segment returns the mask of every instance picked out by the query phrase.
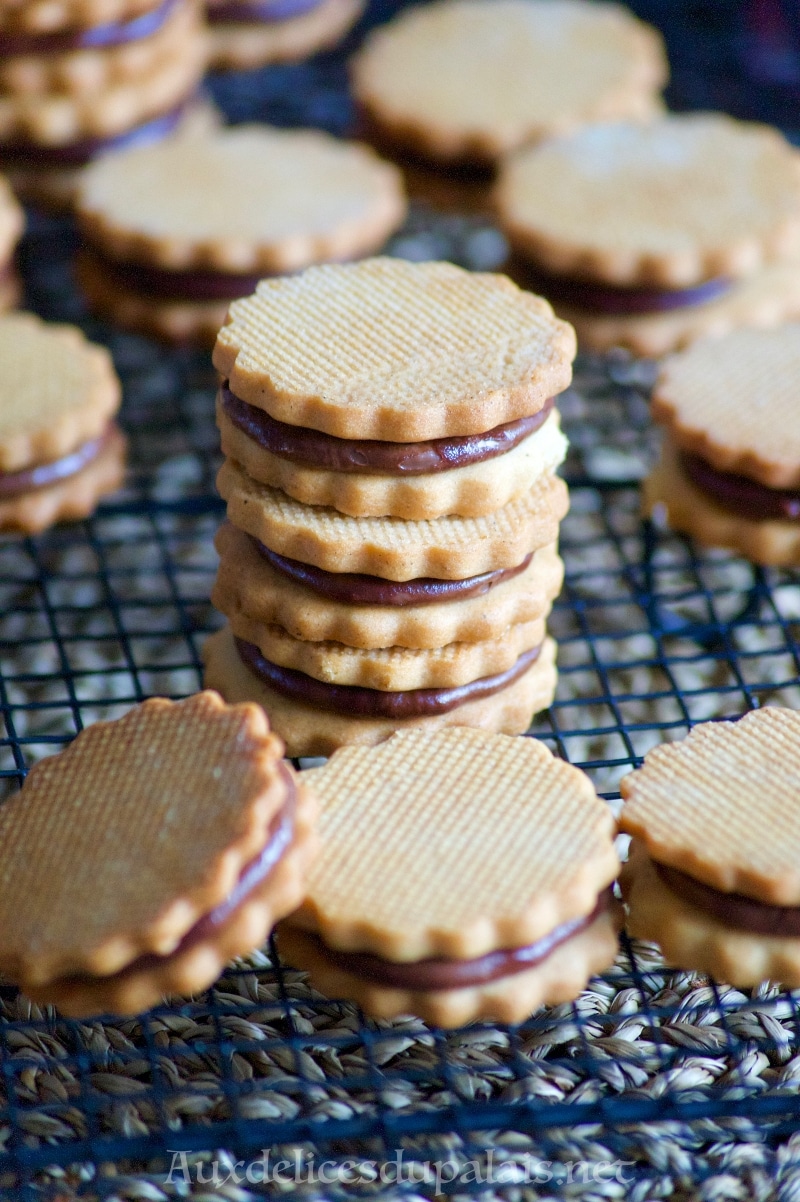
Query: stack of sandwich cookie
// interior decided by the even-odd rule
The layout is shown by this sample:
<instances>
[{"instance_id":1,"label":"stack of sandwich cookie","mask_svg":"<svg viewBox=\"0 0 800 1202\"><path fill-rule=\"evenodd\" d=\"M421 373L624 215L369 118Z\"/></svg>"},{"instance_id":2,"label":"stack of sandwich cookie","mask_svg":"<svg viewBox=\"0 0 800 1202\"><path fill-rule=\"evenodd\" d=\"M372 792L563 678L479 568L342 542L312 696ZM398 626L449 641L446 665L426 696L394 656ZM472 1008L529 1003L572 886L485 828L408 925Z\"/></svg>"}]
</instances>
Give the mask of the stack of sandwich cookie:
<instances>
[{"instance_id":1,"label":"stack of sandwich cookie","mask_svg":"<svg viewBox=\"0 0 800 1202\"><path fill-rule=\"evenodd\" d=\"M21 791L0 810L0 970L36 1002L55 1004L63 1013L80 1017L111 1011L125 1015L147 1009L167 994L197 992L212 983L228 961L261 945L274 922L294 909L303 897L306 868L315 850L316 807L305 786L281 759L282 743L270 733L264 713L254 706L226 707L217 695L207 692L177 703L158 698L144 703L116 722L99 723L83 732L67 750L33 767Z\"/></svg>"},{"instance_id":2,"label":"stack of sandwich cookie","mask_svg":"<svg viewBox=\"0 0 800 1202\"><path fill-rule=\"evenodd\" d=\"M516 255L512 270L519 282L551 300L559 314L575 325L580 342L597 351L619 344L638 354L657 356L681 346L703 334L720 334L741 326L774 324L800 313L800 155L776 130L718 115L669 115L646 125L609 123L591 126L512 156L502 166L495 197L500 221Z\"/></svg>"},{"instance_id":3,"label":"stack of sandwich cookie","mask_svg":"<svg viewBox=\"0 0 800 1202\"><path fill-rule=\"evenodd\" d=\"M364 8L364 0L206 0L206 10L211 32L211 66L220 69L249 69L272 63L296 61L337 44L359 18Z\"/></svg>"},{"instance_id":4,"label":"stack of sandwich cookie","mask_svg":"<svg viewBox=\"0 0 800 1202\"><path fill-rule=\"evenodd\" d=\"M107 350L89 343L76 327L47 325L31 314L8 314L0 319L0 528L36 533L56 521L89 516L102 496L120 486L124 477L125 441L112 419L120 404L121 388Z\"/></svg>"},{"instance_id":5,"label":"stack of sandwich cookie","mask_svg":"<svg viewBox=\"0 0 800 1202\"><path fill-rule=\"evenodd\" d=\"M225 380L217 404L225 461L218 479L230 522L217 537L222 560L212 598L230 625L206 644L207 681L230 699L255 699L264 704L292 754L326 754L346 742L377 742L399 727L461 724L519 733L551 701L555 685L554 647L543 625L563 577L555 540L568 503L566 486L554 473L566 446L551 399L569 383L575 339L569 327L553 318L550 307L499 276L470 274L448 264L376 259L358 265L315 268L289 280L262 282L254 297L235 303L214 349L214 363Z\"/></svg>"},{"instance_id":6,"label":"stack of sandwich cookie","mask_svg":"<svg viewBox=\"0 0 800 1202\"><path fill-rule=\"evenodd\" d=\"M662 365L653 394L652 415L666 428L660 461L643 484L645 512L706 544L729 548L760 564L794 566L800 565L800 430L797 419L800 382L800 324L786 324L769 330L748 329L717 339L705 339L668 358Z\"/></svg>"},{"instance_id":7,"label":"stack of sandwich cookie","mask_svg":"<svg viewBox=\"0 0 800 1202\"><path fill-rule=\"evenodd\" d=\"M23 210L17 202L8 181L0 175L0 312L15 307L19 300L21 292L21 282L15 265L14 258L17 244L22 234L25 222Z\"/></svg>"},{"instance_id":8,"label":"stack of sandwich cookie","mask_svg":"<svg viewBox=\"0 0 800 1202\"><path fill-rule=\"evenodd\" d=\"M25 4L7 8L0 16L0 165L11 172L16 186L34 199L61 203L69 199L77 169L106 151L161 138L177 129L204 70L207 48L199 0L89 0L66 0L54 5Z\"/></svg>"},{"instance_id":9,"label":"stack of sandwich cookie","mask_svg":"<svg viewBox=\"0 0 800 1202\"><path fill-rule=\"evenodd\" d=\"M104 317L127 328L173 341L213 342L232 299L250 294L261 277L296 271L318 261L356 258L379 248L404 220L406 208L400 173L364 146L346 143L318 131L284 131L262 126L244 126L207 132L117 154L89 167L84 174L77 209L84 245L78 264L79 279L92 307Z\"/></svg>"},{"instance_id":10,"label":"stack of sandwich cookie","mask_svg":"<svg viewBox=\"0 0 800 1202\"><path fill-rule=\"evenodd\" d=\"M623 779L620 787L625 800L620 819L622 829L635 837L620 880L629 909L628 928L633 936L658 942L669 964L708 973L737 986L751 986L770 979L792 989L800 985L800 810L795 803L800 762L800 714L780 707L765 707L736 721L699 724L683 742L658 747L646 755L643 768Z\"/></svg>"},{"instance_id":11,"label":"stack of sandwich cookie","mask_svg":"<svg viewBox=\"0 0 800 1202\"><path fill-rule=\"evenodd\" d=\"M610 966L617 951L618 906L609 893L619 865L613 842L614 820L583 773L553 756L540 742L457 728L440 732L420 731L397 734L376 748L341 748L324 767L303 774L320 802L320 855L311 870L304 904L277 928L279 952L292 965L309 970L312 984L331 997L352 999L379 1019L410 1013L441 1026L456 1026L482 1017L517 1023L541 1005L575 999L591 975Z\"/></svg>"}]
</instances>

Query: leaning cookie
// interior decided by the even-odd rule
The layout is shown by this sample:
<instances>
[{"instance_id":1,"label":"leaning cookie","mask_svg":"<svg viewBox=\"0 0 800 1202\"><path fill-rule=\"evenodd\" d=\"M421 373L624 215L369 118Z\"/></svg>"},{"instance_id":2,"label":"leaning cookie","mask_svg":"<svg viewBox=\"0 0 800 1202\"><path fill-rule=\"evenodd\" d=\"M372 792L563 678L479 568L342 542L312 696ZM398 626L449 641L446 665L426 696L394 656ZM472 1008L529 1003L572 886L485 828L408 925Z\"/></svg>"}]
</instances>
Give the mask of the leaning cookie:
<instances>
[{"instance_id":1,"label":"leaning cookie","mask_svg":"<svg viewBox=\"0 0 800 1202\"><path fill-rule=\"evenodd\" d=\"M175 342L214 340L231 301L252 292L261 278L299 270L315 262L358 258L379 248L404 219L406 206L400 173L364 146L340 141L316 130L288 131L253 125L210 130L117 154L90 167L83 176L77 212L84 244L79 261L79 280L92 307L102 316L127 328Z\"/></svg>"},{"instance_id":2,"label":"leaning cookie","mask_svg":"<svg viewBox=\"0 0 800 1202\"><path fill-rule=\"evenodd\" d=\"M664 361L653 392L653 415L666 429L660 461L643 484L644 512L662 516L671 527L709 545L729 548L760 564L790 566L800 564L800 434L797 421L797 395L800 384L800 324L792 323L765 330L743 330L720 339L704 340Z\"/></svg>"},{"instance_id":3,"label":"leaning cookie","mask_svg":"<svg viewBox=\"0 0 800 1202\"><path fill-rule=\"evenodd\" d=\"M126 441L112 420L120 404L121 388L107 350L88 342L76 327L46 324L32 314L8 314L0 320L0 528L35 533L57 521L87 517L102 496L120 486L124 475Z\"/></svg>"},{"instance_id":4,"label":"leaning cookie","mask_svg":"<svg viewBox=\"0 0 800 1202\"><path fill-rule=\"evenodd\" d=\"M619 344L640 355L658 355L685 344L703 333L723 333L743 325L763 325L796 315L800 301L795 270L800 243L800 155L773 129L715 114L671 114L648 124L602 123L509 156L502 167L495 198L501 223L516 255L512 273L530 289L547 297L563 317L574 322L584 346L598 351Z\"/></svg>"},{"instance_id":5,"label":"leaning cookie","mask_svg":"<svg viewBox=\"0 0 800 1202\"><path fill-rule=\"evenodd\" d=\"M387 1018L410 1013L442 1026L456 1026L482 1017L516 1023L542 1004L567 1001L577 996L591 975L609 966L616 954L616 906L608 891L618 869L611 814L582 772L553 757L541 743L463 729L397 734L376 749L347 748L337 753L325 767L304 774L321 802L321 853L310 874L307 897L298 911L278 927L280 953L292 965L308 969L313 984L327 995L355 1000L372 1016Z\"/></svg>"},{"instance_id":6,"label":"leaning cookie","mask_svg":"<svg viewBox=\"0 0 800 1202\"><path fill-rule=\"evenodd\" d=\"M274 63L294 62L336 45L356 22L364 10L364 0L207 0L206 9L210 30L210 67L218 69L250 69Z\"/></svg>"},{"instance_id":7,"label":"leaning cookie","mask_svg":"<svg viewBox=\"0 0 800 1202\"><path fill-rule=\"evenodd\" d=\"M643 767L622 780L621 789L625 802L620 819L621 828L634 836L630 858L621 875L623 893L629 906L628 929L633 936L658 942L669 964L705 972L738 986L751 986L769 978L793 988L800 984L800 812L794 803L800 759L800 714L784 708L770 707L750 713L737 722L711 722L698 725L683 742L660 746L646 755Z\"/></svg>"},{"instance_id":8,"label":"leaning cookie","mask_svg":"<svg viewBox=\"0 0 800 1202\"><path fill-rule=\"evenodd\" d=\"M21 791L0 812L0 970L36 1002L53 1004L66 1014L81 1017L108 1011L124 1014L143 1011L168 994L197 992L211 984L229 960L261 944L275 920L290 912L303 897L305 869L314 849L314 802L282 758L283 747L256 706L226 706L215 693L206 692L177 703L154 698L115 722L99 723L82 733L66 751L33 767Z\"/></svg>"}]
</instances>

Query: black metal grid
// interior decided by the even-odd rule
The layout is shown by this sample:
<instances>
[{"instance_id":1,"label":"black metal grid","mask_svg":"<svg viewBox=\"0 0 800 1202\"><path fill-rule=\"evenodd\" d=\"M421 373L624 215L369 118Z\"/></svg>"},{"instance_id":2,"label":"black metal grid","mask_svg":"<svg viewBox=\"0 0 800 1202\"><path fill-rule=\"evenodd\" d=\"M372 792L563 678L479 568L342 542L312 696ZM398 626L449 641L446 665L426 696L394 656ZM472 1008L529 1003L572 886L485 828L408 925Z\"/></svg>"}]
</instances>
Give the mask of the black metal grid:
<instances>
[{"instance_id":1,"label":"black metal grid","mask_svg":"<svg viewBox=\"0 0 800 1202\"><path fill-rule=\"evenodd\" d=\"M280 968L266 950L199 999L110 1026L59 1020L30 1008L10 986L0 988L0 1197L149 1196L142 1182L169 1167L172 1152L223 1149L221 1167L271 1147L345 1159L437 1161L449 1155L485 1166L489 1146L509 1160L521 1150L553 1163L549 1193L570 1195L569 1161L619 1157L636 1177L637 1196L656 1196L667 1177L687 1188L735 1163L738 1178L786 1172L788 1138L796 1129L800 1018L797 998L765 986L749 994L666 970L644 949L625 944L621 963L576 1004L538 1013L517 1029L484 1025L449 1033L353 1021L350 1007L310 996L296 973ZM32 760L57 749L89 719L112 716L153 692L188 693L200 685L198 645L218 620L207 600L216 562L211 541L223 509L214 492L213 380L206 357L163 350L87 323L70 281L69 228L35 224L22 256L31 304L48 317L79 320L110 344L125 384L124 423L131 439L133 469L128 485L90 520L31 539L0 539L0 776L6 789L16 786ZM560 644L560 698L534 730L558 754L587 769L603 795L614 798L618 779L663 737L680 737L699 719L737 715L768 700L797 705L800 697L800 581L796 573L761 572L722 553L701 553L639 521L637 481L650 452L645 372L625 359L582 364L578 387L561 405L573 448L568 468L574 507L561 532L567 581L551 622ZM327 57L308 67L217 82L214 89L231 114L347 128L341 58ZM707 82L701 52L719 45L714 26L700 41L673 27L673 50L691 46L677 79ZM405 1180L396 1186L362 1181L307 1189L326 1197L376 1192L429 1196L435 1185ZM639 3L643 16L667 16L669 4ZM459 1193L480 1192L487 1182L460 1180ZM420 1035L427 1040L428 1062L419 1062ZM718 60L730 68L736 46ZM678 103L697 100L688 85Z\"/></svg>"}]
</instances>

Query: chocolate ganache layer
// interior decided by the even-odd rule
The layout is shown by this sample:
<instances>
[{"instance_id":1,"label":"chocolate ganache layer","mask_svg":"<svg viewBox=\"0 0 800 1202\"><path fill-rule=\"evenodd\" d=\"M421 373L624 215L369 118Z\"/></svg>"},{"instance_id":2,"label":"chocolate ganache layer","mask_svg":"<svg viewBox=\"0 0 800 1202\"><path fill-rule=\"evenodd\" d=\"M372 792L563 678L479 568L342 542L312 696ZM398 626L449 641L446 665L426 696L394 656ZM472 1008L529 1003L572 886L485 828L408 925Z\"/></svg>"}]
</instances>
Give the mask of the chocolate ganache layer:
<instances>
[{"instance_id":1,"label":"chocolate ganache layer","mask_svg":"<svg viewBox=\"0 0 800 1202\"><path fill-rule=\"evenodd\" d=\"M187 931L173 950L166 955L145 953L106 979L110 980L121 979L166 963L211 937L230 920L253 892L265 881L289 847L294 836L296 809L296 785L284 765L280 765L280 771L287 785L287 799L269 824L264 848L245 865L229 894L209 912L204 915ZM88 974L79 973L59 978L57 983L90 982L98 978Z\"/></svg>"},{"instance_id":2,"label":"chocolate ganache layer","mask_svg":"<svg viewBox=\"0 0 800 1202\"><path fill-rule=\"evenodd\" d=\"M553 410L554 398L548 399L538 413L477 434L410 443L342 439L316 430L280 422L262 410L243 401L232 393L226 383L222 385L219 397L224 412L236 427L270 453L316 468L340 472L382 474L405 476L436 473L483 462L508 452L541 427Z\"/></svg>"},{"instance_id":3,"label":"chocolate ganache layer","mask_svg":"<svg viewBox=\"0 0 800 1202\"><path fill-rule=\"evenodd\" d=\"M719 298L731 290L733 282L725 277L716 278L688 288L675 289L614 286L578 278L553 274L524 262L516 272L524 281L525 287L543 296L552 302L571 306L589 312L607 315L644 315L700 305Z\"/></svg>"},{"instance_id":4,"label":"chocolate ganache layer","mask_svg":"<svg viewBox=\"0 0 800 1202\"><path fill-rule=\"evenodd\" d=\"M257 646L236 637L235 642L242 662L263 682L284 696L311 707L352 717L401 719L433 716L449 712L468 702L494 695L515 682L534 664L542 647L537 647L523 653L512 667L504 672L450 688L433 688L391 692L357 686L329 684L296 670L275 665L264 657Z\"/></svg>"},{"instance_id":5,"label":"chocolate ganache layer","mask_svg":"<svg viewBox=\"0 0 800 1202\"><path fill-rule=\"evenodd\" d=\"M87 49L114 47L149 37L160 30L178 4L178 0L163 0L162 4L156 8L134 17L127 21L114 22L87 28L73 28L41 33L0 33L0 58L28 55L58 54Z\"/></svg>"},{"instance_id":6,"label":"chocolate ganache layer","mask_svg":"<svg viewBox=\"0 0 800 1202\"><path fill-rule=\"evenodd\" d=\"M520 973L539 965L557 948L592 924L609 906L612 894L610 888L601 893L595 906L590 914L562 924L536 942L520 947L496 950L477 958L462 960L442 957L410 962L394 962L372 953L350 952L332 948L317 935L306 931L314 940L317 951L333 965L363 979L392 988L407 989L421 992L446 990L480 986L508 976Z\"/></svg>"},{"instance_id":7,"label":"chocolate ganache layer","mask_svg":"<svg viewBox=\"0 0 800 1202\"><path fill-rule=\"evenodd\" d=\"M112 277L122 287L161 301L193 302L197 303L234 300L252 293L266 273L230 273L208 269L193 268L185 269L169 269L130 260L117 260L108 256L95 244L83 252L88 258L96 261L104 274Z\"/></svg>"},{"instance_id":8,"label":"chocolate ganache layer","mask_svg":"<svg viewBox=\"0 0 800 1202\"><path fill-rule=\"evenodd\" d=\"M106 138L87 139L61 146L46 146L28 142L12 142L0 143L0 166L7 168L69 169L82 167L101 154L110 151L148 144L166 137L176 129L184 115L187 105L185 101L168 112L155 117L119 134Z\"/></svg>"},{"instance_id":9,"label":"chocolate ganache layer","mask_svg":"<svg viewBox=\"0 0 800 1202\"><path fill-rule=\"evenodd\" d=\"M675 868L653 861L657 874L668 888L684 900L707 913L727 926L762 935L782 937L800 937L800 906L779 906L761 902L742 894L718 890Z\"/></svg>"},{"instance_id":10,"label":"chocolate ganache layer","mask_svg":"<svg viewBox=\"0 0 800 1202\"><path fill-rule=\"evenodd\" d=\"M795 521L800 520L800 489L774 489L743 476L718 470L700 456L680 452L680 462L683 470L693 484L724 507L738 515L749 519Z\"/></svg>"},{"instance_id":11,"label":"chocolate ganache layer","mask_svg":"<svg viewBox=\"0 0 800 1202\"><path fill-rule=\"evenodd\" d=\"M75 475L96 458L107 443L111 435L111 426L102 435L83 444L75 450L53 461L32 466L16 472L0 472L0 498L9 498L49 486Z\"/></svg>"},{"instance_id":12,"label":"chocolate ganache layer","mask_svg":"<svg viewBox=\"0 0 800 1202\"><path fill-rule=\"evenodd\" d=\"M223 23L246 24L262 22L279 22L301 16L320 6L323 0L223 0L222 3L210 5L207 9L207 17L210 24Z\"/></svg>"},{"instance_id":13,"label":"chocolate ganache layer","mask_svg":"<svg viewBox=\"0 0 800 1202\"><path fill-rule=\"evenodd\" d=\"M524 572L533 558L532 552L516 567L492 571L462 580L440 580L433 578L417 578L404 581L394 581L364 574L330 572L312 565L280 556L257 540L252 539L261 555L274 569L293 581L308 588L327 599L353 605L403 607L466 599L486 594L495 586Z\"/></svg>"}]
</instances>

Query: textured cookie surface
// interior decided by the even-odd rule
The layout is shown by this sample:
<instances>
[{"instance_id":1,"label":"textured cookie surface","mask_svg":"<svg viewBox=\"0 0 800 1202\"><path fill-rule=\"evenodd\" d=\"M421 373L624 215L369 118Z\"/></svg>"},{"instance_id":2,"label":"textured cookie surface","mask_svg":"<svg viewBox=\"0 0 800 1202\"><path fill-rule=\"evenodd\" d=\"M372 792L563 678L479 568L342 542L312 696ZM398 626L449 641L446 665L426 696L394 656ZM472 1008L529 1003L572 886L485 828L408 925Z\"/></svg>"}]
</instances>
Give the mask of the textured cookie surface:
<instances>
[{"instance_id":1,"label":"textured cookie surface","mask_svg":"<svg viewBox=\"0 0 800 1202\"><path fill-rule=\"evenodd\" d=\"M800 713L779 707L769 707L749 713L737 722L708 722L695 727L684 741L659 746L647 754L642 768L622 779L620 788L625 801L620 820L622 829L640 838L653 859L675 867L722 891L740 892L773 905L800 905L800 808L790 803L800 788Z\"/></svg>"},{"instance_id":2,"label":"textured cookie surface","mask_svg":"<svg viewBox=\"0 0 800 1202\"><path fill-rule=\"evenodd\" d=\"M684 347L701 337L719 337L744 327L768 327L800 317L800 265L795 258L763 265L750 275L733 281L729 290L714 300L701 304L680 307L666 312L637 315L604 315L562 304L557 305L558 314L574 326L581 346L585 349L604 352L614 347L622 347L639 356L656 358Z\"/></svg>"},{"instance_id":3,"label":"textured cookie surface","mask_svg":"<svg viewBox=\"0 0 800 1202\"><path fill-rule=\"evenodd\" d=\"M0 321L0 471L13 472L32 464L58 458L100 434L119 405L121 389L108 351L87 341L76 327L46 324L32 314L7 314Z\"/></svg>"},{"instance_id":4,"label":"textured cookie surface","mask_svg":"<svg viewBox=\"0 0 800 1202\"><path fill-rule=\"evenodd\" d=\"M77 213L86 237L116 259L146 260L171 269L201 267L231 272L274 273L295 270L317 260L353 257L376 248L402 222L405 210L400 173L365 147L344 143L318 131L287 131L252 125L214 131L188 139L172 139L107 157L85 172Z\"/></svg>"},{"instance_id":5,"label":"textured cookie surface","mask_svg":"<svg viewBox=\"0 0 800 1202\"><path fill-rule=\"evenodd\" d=\"M406 647L411 648L433 648L456 642L483 641L511 624L545 618L563 582L563 564L554 545L536 551L525 571L492 587L488 592L466 599L406 606L376 605L353 605L323 597L284 576L265 560L249 537L229 523L223 523L214 541L220 556L220 567L212 592L212 604L227 616L239 613L261 624L278 625L296 638L311 641L333 641L360 648Z\"/></svg>"},{"instance_id":6,"label":"textured cookie surface","mask_svg":"<svg viewBox=\"0 0 800 1202\"><path fill-rule=\"evenodd\" d=\"M253 23L214 23L209 30L211 66L222 69L247 69L267 64L296 61L336 44L361 15L365 0L323 0L312 9L299 16L280 21Z\"/></svg>"},{"instance_id":7,"label":"textured cookie surface","mask_svg":"<svg viewBox=\"0 0 800 1202\"><path fill-rule=\"evenodd\" d=\"M158 0L5 0L0 9L0 30L6 34L25 32L39 34L68 29L81 29L128 20L157 6Z\"/></svg>"},{"instance_id":8,"label":"textured cookie surface","mask_svg":"<svg viewBox=\"0 0 800 1202\"><path fill-rule=\"evenodd\" d=\"M568 489L561 479L546 473L526 494L488 515L475 518L447 516L415 523L396 518L353 518L328 508L305 506L276 489L253 482L233 460L225 461L216 480L220 493L227 502L229 521L279 554L332 571L363 573L399 580L423 577L462 579L484 572L518 565L530 551L555 542L559 525L568 508Z\"/></svg>"},{"instance_id":9,"label":"textured cookie surface","mask_svg":"<svg viewBox=\"0 0 800 1202\"><path fill-rule=\"evenodd\" d=\"M228 323L219 333L213 361L236 396L287 423L315 428L340 437L411 441L481 432L535 412L570 383L575 344L572 328L554 318L549 304L519 289L504 276L470 273L446 263L418 264L378 257L356 265L315 267L294 278L261 281L254 296L233 303Z\"/></svg>"},{"instance_id":10,"label":"textured cookie surface","mask_svg":"<svg viewBox=\"0 0 800 1202\"><path fill-rule=\"evenodd\" d=\"M283 747L256 706L227 708L216 694L204 693L177 704L159 698L142 704L117 721L88 727L62 754L41 761L31 771L22 791L0 809L0 965L17 982L36 984L73 972L114 973L144 952L169 953L198 918L228 895L242 868L261 848L270 822L286 799L287 785L278 768Z\"/></svg>"},{"instance_id":11,"label":"textured cookie surface","mask_svg":"<svg viewBox=\"0 0 800 1202\"><path fill-rule=\"evenodd\" d=\"M447 712L431 717L401 719L357 718L325 711L288 698L266 685L243 664L228 627L206 639L203 649L206 687L216 689L231 702L254 701L268 712L272 726L286 742L287 754L294 756L326 756L346 744L372 745L382 742L399 730L421 729L432 730L448 727L470 727L516 735L528 730L533 714L551 705L556 689L555 642L547 638L535 663L515 682L493 695L467 702Z\"/></svg>"},{"instance_id":12,"label":"textured cookie surface","mask_svg":"<svg viewBox=\"0 0 800 1202\"><path fill-rule=\"evenodd\" d=\"M321 852L309 879L307 899L292 921L320 932L331 947L372 951L394 960L411 960L440 955L470 958L499 947L518 946L536 940L568 920L590 914L599 893L613 878L619 864L612 843L613 818L583 773L555 757L535 739L515 739L457 727L439 732L418 731L396 735L375 749L348 748L338 752L327 766L311 770L308 782L319 800Z\"/></svg>"},{"instance_id":13,"label":"textured cookie surface","mask_svg":"<svg viewBox=\"0 0 800 1202\"><path fill-rule=\"evenodd\" d=\"M681 464L678 451L671 439L665 439L659 461L642 483L642 506L645 513L654 517L676 531L689 535L705 545L730 549L757 564L788 567L800 565L800 521L750 517L726 507L689 479Z\"/></svg>"},{"instance_id":14,"label":"textured cookie surface","mask_svg":"<svg viewBox=\"0 0 800 1202\"><path fill-rule=\"evenodd\" d=\"M506 163L498 183L497 200L502 225L517 249L555 272L625 285L652 283L678 288L719 276L742 277L764 263L791 253L800 245L800 155L775 130L718 114L668 115L649 124L613 123L595 125L515 155Z\"/></svg>"},{"instance_id":15,"label":"textured cookie surface","mask_svg":"<svg viewBox=\"0 0 800 1202\"><path fill-rule=\"evenodd\" d=\"M699 342L667 360L661 367L653 395L653 416L668 425L672 439L681 447L700 455L721 471L743 475L776 489L800 487L800 423L797 419L800 388L800 322L765 330L745 329L723 338Z\"/></svg>"},{"instance_id":16,"label":"textured cookie surface","mask_svg":"<svg viewBox=\"0 0 800 1202\"><path fill-rule=\"evenodd\" d=\"M666 62L659 35L616 4L587 4L577 0L494 0L454 0L413 9L371 35L353 63L356 96L376 121L394 135L438 158L491 160L522 143L563 130L581 122L616 117L640 117L652 111L654 94L666 80Z\"/></svg>"}]
</instances>

